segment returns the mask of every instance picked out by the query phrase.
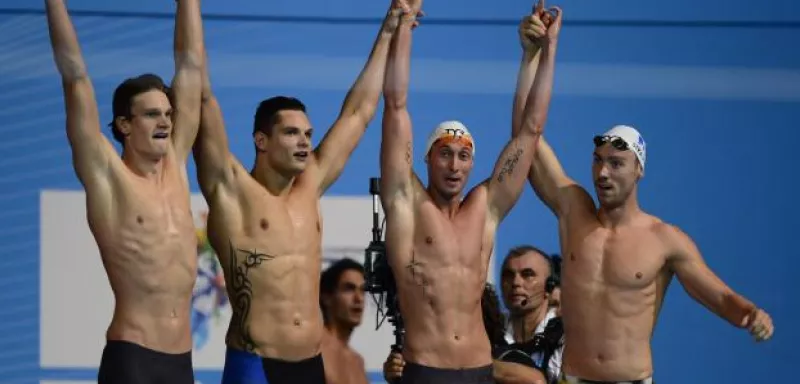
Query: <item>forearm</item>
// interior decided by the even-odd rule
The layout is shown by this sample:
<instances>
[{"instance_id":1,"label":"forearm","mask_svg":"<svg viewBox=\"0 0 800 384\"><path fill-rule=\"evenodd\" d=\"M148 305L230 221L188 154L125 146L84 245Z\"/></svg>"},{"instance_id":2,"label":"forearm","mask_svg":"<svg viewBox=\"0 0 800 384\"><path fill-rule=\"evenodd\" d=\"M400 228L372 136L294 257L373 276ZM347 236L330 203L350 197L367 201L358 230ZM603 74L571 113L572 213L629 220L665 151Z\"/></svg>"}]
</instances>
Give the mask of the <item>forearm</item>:
<instances>
[{"instance_id":1,"label":"forearm","mask_svg":"<svg viewBox=\"0 0 800 384\"><path fill-rule=\"evenodd\" d=\"M542 48L539 60L537 72L530 92L528 96L524 110L520 132L527 133L538 135L542 133L547 117L552 91L554 76L555 59L557 43L554 41L547 44Z\"/></svg>"},{"instance_id":2,"label":"forearm","mask_svg":"<svg viewBox=\"0 0 800 384\"><path fill-rule=\"evenodd\" d=\"M757 308L755 304L738 294L730 290L722 294L716 311L718 315L733 325L740 328L744 328L748 325L744 321L747 316L752 316Z\"/></svg>"},{"instance_id":3,"label":"forearm","mask_svg":"<svg viewBox=\"0 0 800 384\"><path fill-rule=\"evenodd\" d=\"M524 50L517 78L516 88L513 102L512 113L512 138L519 132L527 100L536 75L540 54L540 49L531 50Z\"/></svg>"},{"instance_id":4,"label":"forearm","mask_svg":"<svg viewBox=\"0 0 800 384\"><path fill-rule=\"evenodd\" d=\"M88 78L85 63L83 59L75 30L70 20L69 15L63 0L46 0L46 7L48 26L54 58L57 68L64 82L69 83Z\"/></svg>"},{"instance_id":5,"label":"forearm","mask_svg":"<svg viewBox=\"0 0 800 384\"><path fill-rule=\"evenodd\" d=\"M411 33L411 25L414 22L404 15L392 39L389 56L386 68L386 77L383 91L386 108L391 108L397 110L406 108L410 73Z\"/></svg>"},{"instance_id":6,"label":"forearm","mask_svg":"<svg viewBox=\"0 0 800 384\"><path fill-rule=\"evenodd\" d=\"M495 360L493 364L493 373L495 381L500 384L546 384L546 379L540 371L530 367L515 363Z\"/></svg>"},{"instance_id":7,"label":"forearm","mask_svg":"<svg viewBox=\"0 0 800 384\"><path fill-rule=\"evenodd\" d=\"M354 84L348 92L341 111L342 115L361 115L365 123L373 118L376 111L386 73L389 51L397 24L395 19L399 18L399 13L394 10L390 10L372 47L368 60Z\"/></svg>"},{"instance_id":8,"label":"forearm","mask_svg":"<svg viewBox=\"0 0 800 384\"><path fill-rule=\"evenodd\" d=\"M204 53L202 23L200 9L200 0L177 0L177 8L174 41L174 56L176 75L181 71L190 70L195 70L199 72L202 66L203 56Z\"/></svg>"}]
</instances>

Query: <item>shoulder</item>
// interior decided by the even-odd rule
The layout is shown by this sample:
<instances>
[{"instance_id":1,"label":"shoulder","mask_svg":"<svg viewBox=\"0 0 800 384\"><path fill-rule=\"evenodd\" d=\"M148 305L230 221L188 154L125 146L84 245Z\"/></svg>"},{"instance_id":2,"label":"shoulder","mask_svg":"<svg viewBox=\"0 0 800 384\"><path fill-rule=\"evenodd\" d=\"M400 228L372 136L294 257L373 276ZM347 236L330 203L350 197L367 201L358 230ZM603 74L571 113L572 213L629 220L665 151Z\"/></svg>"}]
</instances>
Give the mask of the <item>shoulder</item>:
<instances>
[{"instance_id":1,"label":"shoulder","mask_svg":"<svg viewBox=\"0 0 800 384\"><path fill-rule=\"evenodd\" d=\"M684 231L678 226L664 221L653 216L653 222L651 226L651 231L660 241L663 246L667 249L669 256L673 256L677 254L684 254L687 249L695 248L694 240Z\"/></svg>"}]
</instances>

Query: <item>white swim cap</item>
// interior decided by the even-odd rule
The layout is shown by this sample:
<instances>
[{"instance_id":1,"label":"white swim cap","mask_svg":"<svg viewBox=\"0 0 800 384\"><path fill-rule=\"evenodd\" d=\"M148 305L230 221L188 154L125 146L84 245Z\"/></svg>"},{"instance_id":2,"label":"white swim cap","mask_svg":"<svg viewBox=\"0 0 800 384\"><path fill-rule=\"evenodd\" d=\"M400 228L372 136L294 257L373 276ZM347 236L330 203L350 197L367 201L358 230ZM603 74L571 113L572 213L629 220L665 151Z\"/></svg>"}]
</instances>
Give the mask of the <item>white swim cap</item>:
<instances>
[{"instance_id":1,"label":"white swim cap","mask_svg":"<svg viewBox=\"0 0 800 384\"><path fill-rule=\"evenodd\" d=\"M601 136L603 138L617 138L622 139L633 152L638 159L644 171L646 156L646 144L641 134L633 127L625 125L617 125L612 128Z\"/></svg>"},{"instance_id":2,"label":"white swim cap","mask_svg":"<svg viewBox=\"0 0 800 384\"><path fill-rule=\"evenodd\" d=\"M425 157L426 158L432 147L438 140L444 139L450 141L458 141L470 146L472 150L472 155L475 156L475 145L473 137L465 126L460 121L445 121L438 125L429 136L426 146Z\"/></svg>"}]
</instances>

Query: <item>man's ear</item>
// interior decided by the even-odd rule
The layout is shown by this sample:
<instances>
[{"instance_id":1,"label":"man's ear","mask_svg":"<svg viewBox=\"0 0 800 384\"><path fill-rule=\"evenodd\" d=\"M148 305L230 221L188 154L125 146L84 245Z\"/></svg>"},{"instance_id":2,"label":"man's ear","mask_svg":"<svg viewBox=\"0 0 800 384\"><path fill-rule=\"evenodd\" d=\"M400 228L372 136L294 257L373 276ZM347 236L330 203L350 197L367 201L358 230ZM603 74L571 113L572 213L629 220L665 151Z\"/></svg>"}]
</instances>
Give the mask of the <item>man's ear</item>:
<instances>
[{"instance_id":1,"label":"man's ear","mask_svg":"<svg viewBox=\"0 0 800 384\"><path fill-rule=\"evenodd\" d=\"M267 140L268 140L267 136L263 132L257 131L254 135L253 137L255 146L259 152L266 152L267 146Z\"/></svg>"}]
</instances>

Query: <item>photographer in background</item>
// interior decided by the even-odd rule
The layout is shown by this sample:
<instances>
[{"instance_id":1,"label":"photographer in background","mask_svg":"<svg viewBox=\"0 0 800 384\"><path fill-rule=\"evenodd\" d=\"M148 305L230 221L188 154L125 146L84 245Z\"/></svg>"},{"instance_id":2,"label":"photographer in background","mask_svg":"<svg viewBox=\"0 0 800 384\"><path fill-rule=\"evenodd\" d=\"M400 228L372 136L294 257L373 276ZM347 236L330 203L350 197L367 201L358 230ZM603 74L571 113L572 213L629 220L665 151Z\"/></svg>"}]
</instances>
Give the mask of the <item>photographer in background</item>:
<instances>
[{"instance_id":1,"label":"photographer in background","mask_svg":"<svg viewBox=\"0 0 800 384\"><path fill-rule=\"evenodd\" d=\"M364 294L365 282L363 266L349 258L342 258L329 266L321 275L320 290L320 306L323 314L324 326L321 348L324 366L326 384L368 384L363 357L349 346L349 341L354 329L361 324L365 305Z\"/></svg>"},{"instance_id":2,"label":"photographer in background","mask_svg":"<svg viewBox=\"0 0 800 384\"><path fill-rule=\"evenodd\" d=\"M501 284L504 301L510 313L510 327L507 337L512 344L495 358L501 361L514 362L532 367L544 374L547 380L532 381L555 383L560 375L561 359L563 348L563 329L557 308L550 307L550 296L557 284L555 264L547 254L538 248L528 245L523 245L510 250L501 267ZM523 376L502 366L494 365L498 382L530 382Z\"/></svg>"}]
</instances>

